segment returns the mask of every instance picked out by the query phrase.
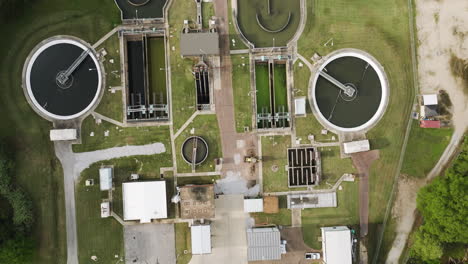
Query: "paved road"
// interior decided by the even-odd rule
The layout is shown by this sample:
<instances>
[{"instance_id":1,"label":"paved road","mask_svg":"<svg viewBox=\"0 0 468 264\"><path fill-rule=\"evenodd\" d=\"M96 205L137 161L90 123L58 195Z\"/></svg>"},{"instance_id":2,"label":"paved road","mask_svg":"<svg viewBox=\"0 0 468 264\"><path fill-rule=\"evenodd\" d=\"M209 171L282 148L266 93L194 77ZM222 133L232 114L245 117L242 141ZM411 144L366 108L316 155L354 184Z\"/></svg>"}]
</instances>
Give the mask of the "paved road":
<instances>
[{"instance_id":1,"label":"paved road","mask_svg":"<svg viewBox=\"0 0 468 264\"><path fill-rule=\"evenodd\" d=\"M71 143L67 142L55 142L55 150L57 158L60 160L64 174L64 186L66 209L67 248L67 264L78 264L78 251L77 238L76 221L75 198L75 183L77 182L82 171L87 168L92 164L99 161L128 156L141 155L150 155L162 153L166 151L164 145L160 143L140 146L129 146L113 148L103 150L81 153L72 153Z\"/></svg>"}]
</instances>

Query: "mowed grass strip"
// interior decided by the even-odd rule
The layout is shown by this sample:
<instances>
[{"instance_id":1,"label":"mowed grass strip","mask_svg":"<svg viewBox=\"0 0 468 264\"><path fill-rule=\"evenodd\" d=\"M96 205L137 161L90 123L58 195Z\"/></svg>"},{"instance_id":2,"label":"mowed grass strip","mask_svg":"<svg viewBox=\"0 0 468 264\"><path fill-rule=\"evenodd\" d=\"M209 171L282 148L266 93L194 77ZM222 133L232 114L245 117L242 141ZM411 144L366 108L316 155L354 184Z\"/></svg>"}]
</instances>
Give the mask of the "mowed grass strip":
<instances>
[{"instance_id":1,"label":"mowed grass strip","mask_svg":"<svg viewBox=\"0 0 468 264\"><path fill-rule=\"evenodd\" d=\"M231 55L232 71L232 83L234 99L235 120L236 124L236 131L240 133L244 132L244 127L249 127L249 129L252 129L252 97L250 82L250 70L249 55Z\"/></svg>"},{"instance_id":2,"label":"mowed grass strip","mask_svg":"<svg viewBox=\"0 0 468 264\"><path fill-rule=\"evenodd\" d=\"M417 121L412 123L412 128L406 151L405 157L402 169L402 173L407 174L413 177L422 178L427 175L437 162L450 141L453 130L452 128L432 129L434 128L421 128Z\"/></svg>"},{"instance_id":3,"label":"mowed grass strip","mask_svg":"<svg viewBox=\"0 0 468 264\"><path fill-rule=\"evenodd\" d=\"M186 129L176 138L175 142L176 146L177 168L177 173L188 173L192 172L192 165L187 163L183 158L181 152L183 143L189 136L200 136L208 143L208 156L204 162L196 167L196 172L209 172L214 171L215 167L214 159L221 157L222 153L221 147L220 134L216 115L212 114L207 114L205 115L198 115ZM194 133L190 134L193 129Z\"/></svg>"},{"instance_id":4,"label":"mowed grass strip","mask_svg":"<svg viewBox=\"0 0 468 264\"><path fill-rule=\"evenodd\" d=\"M177 131L190 117L196 110L196 97L195 80L192 72L195 61L189 58L182 58L180 52L180 35L182 31L184 19L192 22L196 22L196 1L175 0L171 2L171 3L168 15L169 27L169 43L171 71L172 108L171 109L173 118L174 130Z\"/></svg>"},{"instance_id":5,"label":"mowed grass strip","mask_svg":"<svg viewBox=\"0 0 468 264\"><path fill-rule=\"evenodd\" d=\"M381 225L383 221L395 176L397 172L401 149L414 96L413 77L411 55L408 12L408 3L404 0L378 2L366 0L356 0L351 3L345 0L332 0L328 1L307 1L308 20L303 33L298 43L298 52L306 58L312 57L315 52L324 55L341 48L354 48L361 49L371 54L383 65L389 81L390 97L388 106L382 119L367 135L371 142L371 148L380 150L380 159L373 163L370 171L369 182L369 199L370 203L369 216L370 227L368 245L369 259L373 259ZM381 263L390 245L384 242L381 253L377 262ZM333 38L333 46L324 44ZM391 239L384 239L384 241L391 241Z\"/></svg>"},{"instance_id":6,"label":"mowed grass strip","mask_svg":"<svg viewBox=\"0 0 468 264\"><path fill-rule=\"evenodd\" d=\"M271 113L270 96L269 82L269 78L268 63L256 63L255 66L256 91L257 113L262 113L264 109L267 113Z\"/></svg>"},{"instance_id":7,"label":"mowed grass strip","mask_svg":"<svg viewBox=\"0 0 468 264\"><path fill-rule=\"evenodd\" d=\"M347 226L359 225L359 201L358 203L359 187L358 182L344 182L340 185L344 188L341 190L337 190L338 207L334 208L320 208L306 209L302 210L302 229L305 243L314 249L321 249L321 243L318 239L321 235L321 227L346 225Z\"/></svg>"},{"instance_id":8,"label":"mowed grass strip","mask_svg":"<svg viewBox=\"0 0 468 264\"><path fill-rule=\"evenodd\" d=\"M209 28L209 20L215 15L214 6L212 2L202 2L202 24L203 28Z\"/></svg>"},{"instance_id":9,"label":"mowed grass strip","mask_svg":"<svg viewBox=\"0 0 468 264\"><path fill-rule=\"evenodd\" d=\"M118 8L113 1L100 1L86 0L80 1L37 0L24 4L25 8L20 8L13 19L0 25L0 31L3 36L14 36L0 43L0 55L2 59L0 63L0 89L5 96L0 97L0 112L5 114L0 125L0 140L14 155L16 184L25 190L33 202L35 222L31 236L36 242L33 249L33 258L31 262L37 264L56 264L66 263L66 249L65 206L63 188L63 172L60 164L55 156L53 145L49 139L49 130L52 129L52 124L38 116L27 103L22 89L21 76L25 60L35 45L50 36L67 34L78 37L90 43L94 43L120 21Z\"/></svg>"},{"instance_id":10,"label":"mowed grass strip","mask_svg":"<svg viewBox=\"0 0 468 264\"><path fill-rule=\"evenodd\" d=\"M275 100L275 104L276 112L281 111L289 112L288 111L287 93L286 72L286 64L282 64L276 63L274 65L274 86Z\"/></svg>"},{"instance_id":11,"label":"mowed grass strip","mask_svg":"<svg viewBox=\"0 0 468 264\"><path fill-rule=\"evenodd\" d=\"M261 138L262 148L263 177L263 192L275 192L288 191L288 180L287 171L284 169L287 164L287 150L291 145L291 140L290 136L266 136Z\"/></svg>"},{"instance_id":12,"label":"mowed grass strip","mask_svg":"<svg viewBox=\"0 0 468 264\"><path fill-rule=\"evenodd\" d=\"M103 121L99 124L96 124L95 120L91 115L83 121L81 129L81 135L82 143L80 144L73 145L73 152L85 152L129 145L142 145L155 143L159 142L165 144L166 150L170 152L171 147L170 143L169 126L149 127L122 127ZM108 136L104 136L107 131Z\"/></svg>"},{"instance_id":13,"label":"mowed grass strip","mask_svg":"<svg viewBox=\"0 0 468 264\"><path fill-rule=\"evenodd\" d=\"M190 261L192 257L191 250L191 233L190 228L187 223L176 223L175 226L176 253L176 263L179 264L188 264Z\"/></svg>"},{"instance_id":14,"label":"mowed grass strip","mask_svg":"<svg viewBox=\"0 0 468 264\"><path fill-rule=\"evenodd\" d=\"M269 1L270 5L270 12L268 9L268 1L256 0L237 0L238 16L238 21L239 27L246 38L255 45L255 47L274 47L286 46L295 34L300 22L300 0L294 0L287 1L281 0L273 0ZM283 30L277 33L272 33L264 30L257 22L257 13L260 22L267 30L274 31L279 30L285 27Z\"/></svg>"},{"instance_id":15,"label":"mowed grass strip","mask_svg":"<svg viewBox=\"0 0 468 264\"><path fill-rule=\"evenodd\" d=\"M321 182L321 187L329 188L335 184L343 174L348 173L356 173L356 170L353 165L351 158L344 158L344 159L340 157L340 147L320 147L319 150L321 158L322 177Z\"/></svg>"},{"instance_id":16,"label":"mowed grass strip","mask_svg":"<svg viewBox=\"0 0 468 264\"><path fill-rule=\"evenodd\" d=\"M149 59L148 70L150 74L149 77L150 86L149 93L150 102L154 104L167 104L166 74L165 53L164 37L152 37L148 39L149 45L148 53L149 51Z\"/></svg>"}]
</instances>

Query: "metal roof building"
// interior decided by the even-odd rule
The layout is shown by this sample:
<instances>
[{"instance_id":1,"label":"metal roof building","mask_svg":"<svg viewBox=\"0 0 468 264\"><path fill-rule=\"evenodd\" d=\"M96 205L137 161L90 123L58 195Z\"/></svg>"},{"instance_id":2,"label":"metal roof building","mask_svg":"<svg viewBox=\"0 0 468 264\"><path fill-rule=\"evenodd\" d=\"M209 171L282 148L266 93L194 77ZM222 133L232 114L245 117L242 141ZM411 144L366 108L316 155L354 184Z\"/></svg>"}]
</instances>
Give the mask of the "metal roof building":
<instances>
[{"instance_id":1,"label":"metal roof building","mask_svg":"<svg viewBox=\"0 0 468 264\"><path fill-rule=\"evenodd\" d=\"M333 207L337 207L337 199L336 192L329 192L327 193L301 194L293 194L287 196L287 200L288 208L290 209L301 208L299 209L308 208L316 208Z\"/></svg>"},{"instance_id":2,"label":"metal roof building","mask_svg":"<svg viewBox=\"0 0 468 264\"><path fill-rule=\"evenodd\" d=\"M370 149L370 145L368 140L362 140L358 141L346 142L343 144L345 154L350 154L360 152L369 151Z\"/></svg>"},{"instance_id":3,"label":"metal roof building","mask_svg":"<svg viewBox=\"0 0 468 264\"><path fill-rule=\"evenodd\" d=\"M141 223L149 223L153 219L158 219L167 218L166 189L166 181L147 181L145 182L126 182L122 184L123 192L123 206L124 220L140 220Z\"/></svg>"},{"instance_id":4,"label":"metal roof building","mask_svg":"<svg viewBox=\"0 0 468 264\"><path fill-rule=\"evenodd\" d=\"M427 95L423 95L423 104L426 105L437 105L438 103L437 94L429 94Z\"/></svg>"},{"instance_id":5,"label":"metal roof building","mask_svg":"<svg viewBox=\"0 0 468 264\"><path fill-rule=\"evenodd\" d=\"M219 47L219 36L217 32L193 32L189 33L181 33L180 43L181 55L184 56L190 56L213 55L219 55L220 52Z\"/></svg>"},{"instance_id":6,"label":"metal roof building","mask_svg":"<svg viewBox=\"0 0 468 264\"><path fill-rule=\"evenodd\" d=\"M259 212L263 212L263 199L261 198L259 199L244 199L244 212L249 213Z\"/></svg>"},{"instance_id":7,"label":"metal roof building","mask_svg":"<svg viewBox=\"0 0 468 264\"><path fill-rule=\"evenodd\" d=\"M247 230L248 257L248 261L274 260L278 260L281 259L281 245L280 232L278 228L274 227L275 228L252 228Z\"/></svg>"},{"instance_id":8,"label":"metal roof building","mask_svg":"<svg viewBox=\"0 0 468 264\"><path fill-rule=\"evenodd\" d=\"M192 254L210 254L211 252L211 229L210 225L195 225L191 226L191 236Z\"/></svg>"},{"instance_id":9,"label":"metal roof building","mask_svg":"<svg viewBox=\"0 0 468 264\"><path fill-rule=\"evenodd\" d=\"M112 187L112 181L113 169L109 167L99 168L100 189L102 191L106 191L111 189Z\"/></svg>"},{"instance_id":10,"label":"metal roof building","mask_svg":"<svg viewBox=\"0 0 468 264\"><path fill-rule=\"evenodd\" d=\"M344 226L337 226L335 227L325 227L321 228L322 238L322 243L323 257L324 263L329 264L352 264L352 244L351 233L348 227Z\"/></svg>"}]
</instances>

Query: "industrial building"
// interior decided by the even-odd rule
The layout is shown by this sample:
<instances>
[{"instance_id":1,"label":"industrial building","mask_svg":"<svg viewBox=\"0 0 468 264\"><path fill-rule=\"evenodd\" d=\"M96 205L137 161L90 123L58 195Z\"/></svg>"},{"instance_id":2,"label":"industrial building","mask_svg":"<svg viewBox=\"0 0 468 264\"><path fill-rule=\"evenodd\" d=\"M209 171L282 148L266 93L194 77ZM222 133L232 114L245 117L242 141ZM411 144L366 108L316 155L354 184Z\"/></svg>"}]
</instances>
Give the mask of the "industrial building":
<instances>
[{"instance_id":1,"label":"industrial building","mask_svg":"<svg viewBox=\"0 0 468 264\"><path fill-rule=\"evenodd\" d=\"M281 259L281 255L282 251L281 242L280 232L278 228L274 227L270 228L255 228L247 229L248 260L249 261L275 260Z\"/></svg>"},{"instance_id":2,"label":"industrial building","mask_svg":"<svg viewBox=\"0 0 468 264\"><path fill-rule=\"evenodd\" d=\"M132 220L137 220L143 223L149 223L154 219L162 219L167 218L166 189L166 181L146 181L144 182L126 182L122 184L123 192L123 203L124 219L125 221Z\"/></svg>"},{"instance_id":3,"label":"industrial building","mask_svg":"<svg viewBox=\"0 0 468 264\"><path fill-rule=\"evenodd\" d=\"M349 154L367 151L371 150L370 149L370 144L368 140L359 140L361 141L357 141L347 142L343 143L343 147L344 151L345 154Z\"/></svg>"},{"instance_id":4,"label":"industrial building","mask_svg":"<svg viewBox=\"0 0 468 264\"><path fill-rule=\"evenodd\" d=\"M292 194L287 196L288 209L293 209L300 208L298 209L311 208L318 208L333 207L337 207L337 199L336 192L329 192L327 193L320 193L298 194Z\"/></svg>"},{"instance_id":5,"label":"industrial building","mask_svg":"<svg viewBox=\"0 0 468 264\"><path fill-rule=\"evenodd\" d=\"M181 200L180 205L181 219L210 219L215 217L214 189L214 187L211 183L210 185L189 185L180 187L180 198Z\"/></svg>"},{"instance_id":6,"label":"industrial building","mask_svg":"<svg viewBox=\"0 0 468 264\"><path fill-rule=\"evenodd\" d=\"M334 227L321 227L322 238L322 242L323 258L324 263L329 264L352 264L352 243L351 232L349 228L345 226L338 226Z\"/></svg>"}]
</instances>

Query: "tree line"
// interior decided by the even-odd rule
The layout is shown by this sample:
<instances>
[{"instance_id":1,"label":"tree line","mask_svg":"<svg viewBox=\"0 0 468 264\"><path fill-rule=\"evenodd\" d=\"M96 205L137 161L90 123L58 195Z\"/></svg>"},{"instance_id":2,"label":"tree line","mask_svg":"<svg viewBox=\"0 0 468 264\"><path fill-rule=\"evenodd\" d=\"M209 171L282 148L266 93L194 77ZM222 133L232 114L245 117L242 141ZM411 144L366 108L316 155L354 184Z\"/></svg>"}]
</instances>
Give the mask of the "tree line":
<instances>
[{"instance_id":1,"label":"tree line","mask_svg":"<svg viewBox=\"0 0 468 264\"><path fill-rule=\"evenodd\" d=\"M417 197L417 207L423 218L423 223L413 235L412 238L413 243L410 250L410 259L408 263L421 264L425 263L429 264L445 262L449 260L453 263L465 263L466 253L468 245L468 137L466 137L461 152L451 166L443 176L437 178L431 183L420 190Z\"/></svg>"}]
</instances>

